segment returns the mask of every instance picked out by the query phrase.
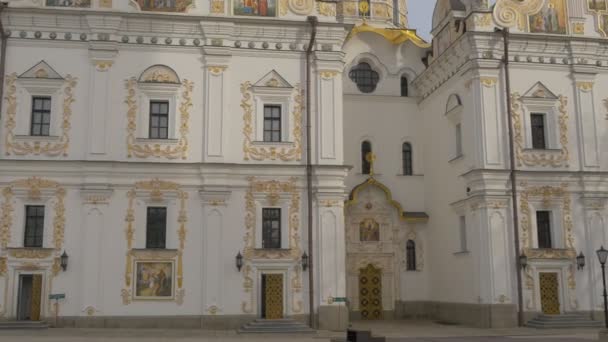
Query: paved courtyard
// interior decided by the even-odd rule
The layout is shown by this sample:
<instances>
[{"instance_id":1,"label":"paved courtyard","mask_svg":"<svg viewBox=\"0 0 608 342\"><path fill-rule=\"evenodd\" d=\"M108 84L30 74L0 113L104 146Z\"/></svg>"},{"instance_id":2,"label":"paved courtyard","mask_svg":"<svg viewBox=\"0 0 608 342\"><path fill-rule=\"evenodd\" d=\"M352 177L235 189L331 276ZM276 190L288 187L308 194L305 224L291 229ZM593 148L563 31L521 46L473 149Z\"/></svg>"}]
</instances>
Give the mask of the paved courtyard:
<instances>
[{"instance_id":1,"label":"paved courtyard","mask_svg":"<svg viewBox=\"0 0 608 342\"><path fill-rule=\"evenodd\" d=\"M133 329L50 329L41 331L0 330L0 342L100 342L104 341L123 342L213 342L240 342L244 341L259 342L277 342L281 341L296 342L324 342L336 337L341 337L345 335L322 331L315 335L240 335L233 331L172 330L161 329L155 330ZM526 328L504 329L480 329L458 326L442 325L426 321L389 321L385 322L353 322L353 328L373 330L374 335L387 337L387 342L568 342L583 342L597 339L597 329L539 330Z\"/></svg>"}]
</instances>

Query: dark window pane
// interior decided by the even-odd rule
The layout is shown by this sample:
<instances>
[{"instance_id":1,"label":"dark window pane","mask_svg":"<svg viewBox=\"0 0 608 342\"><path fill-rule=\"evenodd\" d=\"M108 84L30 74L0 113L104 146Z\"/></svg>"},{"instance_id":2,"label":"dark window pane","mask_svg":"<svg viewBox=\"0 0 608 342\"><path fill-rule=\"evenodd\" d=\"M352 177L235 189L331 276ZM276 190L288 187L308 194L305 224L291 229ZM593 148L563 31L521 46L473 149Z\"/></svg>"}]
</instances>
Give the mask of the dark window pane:
<instances>
[{"instance_id":1,"label":"dark window pane","mask_svg":"<svg viewBox=\"0 0 608 342\"><path fill-rule=\"evenodd\" d=\"M535 149L546 149L545 126L545 114L532 113L531 116L532 138L532 147Z\"/></svg>"},{"instance_id":2,"label":"dark window pane","mask_svg":"<svg viewBox=\"0 0 608 342\"><path fill-rule=\"evenodd\" d=\"M32 97L32 108L30 130L30 135L37 136L48 136L50 133L50 119L51 97ZM41 127L41 124L45 124L46 127Z\"/></svg>"},{"instance_id":3,"label":"dark window pane","mask_svg":"<svg viewBox=\"0 0 608 342\"><path fill-rule=\"evenodd\" d=\"M277 208L263 208L262 215L262 221L263 219L262 227L263 231L262 242L262 248L281 248L281 209Z\"/></svg>"},{"instance_id":4,"label":"dark window pane","mask_svg":"<svg viewBox=\"0 0 608 342\"><path fill-rule=\"evenodd\" d=\"M549 211L537 211L536 214L537 227L538 241L538 248L552 248L551 229L551 218L550 220L551 212Z\"/></svg>"},{"instance_id":5,"label":"dark window pane","mask_svg":"<svg viewBox=\"0 0 608 342\"><path fill-rule=\"evenodd\" d=\"M349 76L352 81L355 82L359 90L364 93L370 93L374 91L379 81L379 74L371 68L371 66L367 63L360 63L349 72Z\"/></svg>"},{"instance_id":6,"label":"dark window pane","mask_svg":"<svg viewBox=\"0 0 608 342\"><path fill-rule=\"evenodd\" d=\"M406 254L407 270L410 271L415 271L416 269L416 257L415 242L411 240L408 240L406 244Z\"/></svg>"},{"instance_id":7,"label":"dark window pane","mask_svg":"<svg viewBox=\"0 0 608 342\"><path fill-rule=\"evenodd\" d=\"M263 137L266 142L281 142L281 107L276 105L264 105L264 122L263 126L264 128L264 132Z\"/></svg>"},{"instance_id":8,"label":"dark window pane","mask_svg":"<svg viewBox=\"0 0 608 342\"><path fill-rule=\"evenodd\" d=\"M150 101L150 115L149 134L149 138L154 139L168 139L168 113L169 105L168 101Z\"/></svg>"},{"instance_id":9,"label":"dark window pane","mask_svg":"<svg viewBox=\"0 0 608 342\"><path fill-rule=\"evenodd\" d=\"M367 155L372 152L372 147L370 142L368 141L364 141L361 146L362 167L362 174L370 174L371 166L368 160L367 159Z\"/></svg>"},{"instance_id":10,"label":"dark window pane","mask_svg":"<svg viewBox=\"0 0 608 342\"><path fill-rule=\"evenodd\" d=\"M42 247L43 240L44 220L44 206L39 206L29 205L25 207L26 217L25 221L26 223L24 237L24 247Z\"/></svg>"},{"instance_id":11,"label":"dark window pane","mask_svg":"<svg viewBox=\"0 0 608 342\"><path fill-rule=\"evenodd\" d=\"M164 207L148 207L147 210L146 235L146 248L165 248L166 244L166 221L167 209Z\"/></svg>"},{"instance_id":12,"label":"dark window pane","mask_svg":"<svg viewBox=\"0 0 608 342\"><path fill-rule=\"evenodd\" d=\"M413 173L412 158L412 149L411 144L407 143L404 143L402 147L403 174L406 175L412 175Z\"/></svg>"},{"instance_id":13,"label":"dark window pane","mask_svg":"<svg viewBox=\"0 0 608 342\"><path fill-rule=\"evenodd\" d=\"M408 81L406 77L401 77L401 96L403 97L407 97L408 95Z\"/></svg>"}]
</instances>

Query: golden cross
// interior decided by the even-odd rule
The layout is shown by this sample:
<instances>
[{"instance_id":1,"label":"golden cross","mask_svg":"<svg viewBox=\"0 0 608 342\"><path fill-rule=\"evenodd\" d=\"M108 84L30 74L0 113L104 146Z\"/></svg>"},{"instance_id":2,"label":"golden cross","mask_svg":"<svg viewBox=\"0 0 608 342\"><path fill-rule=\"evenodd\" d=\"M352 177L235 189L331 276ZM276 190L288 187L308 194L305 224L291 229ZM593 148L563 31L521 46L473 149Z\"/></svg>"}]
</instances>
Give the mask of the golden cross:
<instances>
[{"instance_id":1,"label":"golden cross","mask_svg":"<svg viewBox=\"0 0 608 342\"><path fill-rule=\"evenodd\" d=\"M374 163L376 159L376 155L372 152L368 152L365 157L366 161L370 164L370 177L373 177L374 173Z\"/></svg>"}]
</instances>

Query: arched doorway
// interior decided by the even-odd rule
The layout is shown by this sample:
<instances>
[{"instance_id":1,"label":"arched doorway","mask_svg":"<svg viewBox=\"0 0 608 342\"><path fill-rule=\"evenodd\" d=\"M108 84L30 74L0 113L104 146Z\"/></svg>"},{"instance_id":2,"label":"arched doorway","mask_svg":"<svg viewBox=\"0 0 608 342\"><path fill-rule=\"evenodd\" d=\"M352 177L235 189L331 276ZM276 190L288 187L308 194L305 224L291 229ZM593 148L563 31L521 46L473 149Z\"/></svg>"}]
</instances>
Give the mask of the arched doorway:
<instances>
[{"instance_id":1,"label":"arched doorway","mask_svg":"<svg viewBox=\"0 0 608 342\"><path fill-rule=\"evenodd\" d=\"M373 266L372 264L368 264L367 267L360 269L359 278L359 307L362 319L371 320L378 320L383 318L382 297L382 270Z\"/></svg>"}]
</instances>

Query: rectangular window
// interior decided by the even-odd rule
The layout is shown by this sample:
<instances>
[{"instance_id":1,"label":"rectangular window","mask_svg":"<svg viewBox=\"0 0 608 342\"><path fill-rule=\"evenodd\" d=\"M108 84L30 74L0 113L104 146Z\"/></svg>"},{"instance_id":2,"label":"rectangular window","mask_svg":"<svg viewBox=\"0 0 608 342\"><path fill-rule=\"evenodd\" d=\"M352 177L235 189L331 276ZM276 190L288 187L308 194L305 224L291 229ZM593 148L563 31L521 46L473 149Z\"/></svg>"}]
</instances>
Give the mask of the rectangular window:
<instances>
[{"instance_id":1,"label":"rectangular window","mask_svg":"<svg viewBox=\"0 0 608 342\"><path fill-rule=\"evenodd\" d=\"M37 96L33 97L32 104L32 111L31 120L30 135L35 136L50 136L50 126L51 104L51 97L45 97Z\"/></svg>"},{"instance_id":2,"label":"rectangular window","mask_svg":"<svg viewBox=\"0 0 608 342\"><path fill-rule=\"evenodd\" d=\"M24 247L37 247L39 248L43 246L44 216L45 207L41 205L27 205L25 208L26 215L25 226Z\"/></svg>"},{"instance_id":3,"label":"rectangular window","mask_svg":"<svg viewBox=\"0 0 608 342\"><path fill-rule=\"evenodd\" d=\"M462 143L462 131L461 124L459 123L455 125L455 140L456 156L462 156L463 152Z\"/></svg>"},{"instance_id":4,"label":"rectangular window","mask_svg":"<svg viewBox=\"0 0 608 342\"><path fill-rule=\"evenodd\" d=\"M281 142L281 106L273 105L264 105L264 136L263 138L265 142Z\"/></svg>"},{"instance_id":5,"label":"rectangular window","mask_svg":"<svg viewBox=\"0 0 608 342\"><path fill-rule=\"evenodd\" d=\"M262 244L262 248L266 248L273 249L281 248L281 209L277 208L263 208L262 216L263 218Z\"/></svg>"},{"instance_id":6,"label":"rectangular window","mask_svg":"<svg viewBox=\"0 0 608 342\"><path fill-rule=\"evenodd\" d=\"M466 218L465 216L460 216L459 219L459 223L460 243L460 252L464 252L468 251L467 240Z\"/></svg>"},{"instance_id":7,"label":"rectangular window","mask_svg":"<svg viewBox=\"0 0 608 342\"><path fill-rule=\"evenodd\" d=\"M538 239L538 248L548 249L552 248L551 225L551 211L537 211L536 214L537 229Z\"/></svg>"},{"instance_id":8,"label":"rectangular window","mask_svg":"<svg viewBox=\"0 0 608 342\"><path fill-rule=\"evenodd\" d=\"M546 149L545 125L545 114L539 113L532 113L531 116L532 143L532 149Z\"/></svg>"},{"instance_id":9,"label":"rectangular window","mask_svg":"<svg viewBox=\"0 0 608 342\"><path fill-rule=\"evenodd\" d=\"M149 139L168 139L168 132L169 110L169 101L150 101Z\"/></svg>"},{"instance_id":10,"label":"rectangular window","mask_svg":"<svg viewBox=\"0 0 608 342\"><path fill-rule=\"evenodd\" d=\"M167 207L148 207L147 210L146 235L146 248L165 248L166 244L166 227Z\"/></svg>"}]
</instances>

